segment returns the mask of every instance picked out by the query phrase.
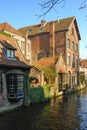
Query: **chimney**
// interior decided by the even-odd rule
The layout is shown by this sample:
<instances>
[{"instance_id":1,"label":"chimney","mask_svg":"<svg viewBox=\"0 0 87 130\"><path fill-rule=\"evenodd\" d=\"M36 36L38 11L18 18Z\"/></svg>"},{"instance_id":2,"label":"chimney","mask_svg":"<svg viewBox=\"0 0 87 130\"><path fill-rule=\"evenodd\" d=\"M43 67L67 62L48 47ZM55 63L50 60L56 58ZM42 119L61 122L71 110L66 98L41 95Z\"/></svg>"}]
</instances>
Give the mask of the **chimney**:
<instances>
[{"instance_id":1,"label":"chimney","mask_svg":"<svg viewBox=\"0 0 87 130\"><path fill-rule=\"evenodd\" d=\"M46 21L45 20L41 20L41 25L43 28L46 24Z\"/></svg>"},{"instance_id":2,"label":"chimney","mask_svg":"<svg viewBox=\"0 0 87 130\"><path fill-rule=\"evenodd\" d=\"M50 56L54 57L55 55L55 22L53 21L49 23L49 27L50 35Z\"/></svg>"}]
</instances>

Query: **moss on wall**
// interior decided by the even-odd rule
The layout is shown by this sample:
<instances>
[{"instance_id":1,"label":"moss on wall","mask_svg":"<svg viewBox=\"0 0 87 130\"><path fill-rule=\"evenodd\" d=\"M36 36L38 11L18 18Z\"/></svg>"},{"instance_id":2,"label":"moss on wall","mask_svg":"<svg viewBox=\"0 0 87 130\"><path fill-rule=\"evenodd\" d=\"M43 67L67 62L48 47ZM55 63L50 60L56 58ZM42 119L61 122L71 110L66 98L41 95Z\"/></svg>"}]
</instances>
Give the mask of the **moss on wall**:
<instances>
[{"instance_id":1,"label":"moss on wall","mask_svg":"<svg viewBox=\"0 0 87 130\"><path fill-rule=\"evenodd\" d=\"M5 36L11 37L11 35L2 31L0 31L0 35L1 34Z\"/></svg>"}]
</instances>

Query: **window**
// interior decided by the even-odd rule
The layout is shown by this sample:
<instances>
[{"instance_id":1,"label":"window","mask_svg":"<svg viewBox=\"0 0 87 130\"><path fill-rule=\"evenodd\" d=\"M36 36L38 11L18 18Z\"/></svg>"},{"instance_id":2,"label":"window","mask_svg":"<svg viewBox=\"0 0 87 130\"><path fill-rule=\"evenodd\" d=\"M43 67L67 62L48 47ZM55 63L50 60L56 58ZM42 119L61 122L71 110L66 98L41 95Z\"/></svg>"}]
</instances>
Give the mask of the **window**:
<instances>
[{"instance_id":1,"label":"window","mask_svg":"<svg viewBox=\"0 0 87 130\"><path fill-rule=\"evenodd\" d=\"M16 97L15 90L16 92L15 83L15 75L9 75L9 82L8 80L9 86L8 90L9 92L9 97L12 98Z\"/></svg>"},{"instance_id":2,"label":"window","mask_svg":"<svg viewBox=\"0 0 87 130\"><path fill-rule=\"evenodd\" d=\"M39 53L38 56L38 60L42 58L43 56L44 58L44 54L43 53Z\"/></svg>"},{"instance_id":3,"label":"window","mask_svg":"<svg viewBox=\"0 0 87 130\"><path fill-rule=\"evenodd\" d=\"M78 58L76 56L76 67L78 67Z\"/></svg>"},{"instance_id":4,"label":"window","mask_svg":"<svg viewBox=\"0 0 87 130\"><path fill-rule=\"evenodd\" d=\"M2 75L0 73L0 93L2 93Z\"/></svg>"},{"instance_id":5,"label":"window","mask_svg":"<svg viewBox=\"0 0 87 130\"><path fill-rule=\"evenodd\" d=\"M68 39L67 42L67 47L70 48L70 39Z\"/></svg>"},{"instance_id":6,"label":"window","mask_svg":"<svg viewBox=\"0 0 87 130\"><path fill-rule=\"evenodd\" d=\"M24 78L23 74L7 74L6 78L7 82L8 98L11 100L12 99L22 99L24 96L23 88L24 84Z\"/></svg>"},{"instance_id":7,"label":"window","mask_svg":"<svg viewBox=\"0 0 87 130\"><path fill-rule=\"evenodd\" d=\"M21 50L24 51L25 47L24 41L21 41Z\"/></svg>"},{"instance_id":8,"label":"window","mask_svg":"<svg viewBox=\"0 0 87 130\"><path fill-rule=\"evenodd\" d=\"M28 32L32 32L33 29L29 29Z\"/></svg>"},{"instance_id":9,"label":"window","mask_svg":"<svg viewBox=\"0 0 87 130\"><path fill-rule=\"evenodd\" d=\"M75 66L75 56L76 55L72 54L72 68L76 67Z\"/></svg>"},{"instance_id":10,"label":"window","mask_svg":"<svg viewBox=\"0 0 87 130\"><path fill-rule=\"evenodd\" d=\"M38 31L43 31L44 29L44 27L42 27L38 29L40 30Z\"/></svg>"},{"instance_id":11,"label":"window","mask_svg":"<svg viewBox=\"0 0 87 130\"><path fill-rule=\"evenodd\" d=\"M68 55L67 58L67 65L70 65L70 55Z\"/></svg>"},{"instance_id":12,"label":"window","mask_svg":"<svg viewBox=\"0 0 87 130\"><path fill-rule=\"evenodd\" d=\"M72 50L74 50L75 49L74 42L72 42Z\"/></svg>"},{"instance_id":13,"label":"window","mask_svg":"<svg viewBox=\"0 0 87 130\"><path fill-rule=\"evenodd\" d=\"M24 80L23 82L24 78L23 80L23 75L18 75L17 78L17 90L23 90L23 84Z\"/></svg>"},{"instance_id":14,"label":"window","mask_svg":"<svg viewBox=\"0 0 87 130\"><path fill-rule=\"evenodd\" d=\"M15 57L14 54L14 50L7 49L7 58L14 58Z\"/></svg>"}]
</instances>

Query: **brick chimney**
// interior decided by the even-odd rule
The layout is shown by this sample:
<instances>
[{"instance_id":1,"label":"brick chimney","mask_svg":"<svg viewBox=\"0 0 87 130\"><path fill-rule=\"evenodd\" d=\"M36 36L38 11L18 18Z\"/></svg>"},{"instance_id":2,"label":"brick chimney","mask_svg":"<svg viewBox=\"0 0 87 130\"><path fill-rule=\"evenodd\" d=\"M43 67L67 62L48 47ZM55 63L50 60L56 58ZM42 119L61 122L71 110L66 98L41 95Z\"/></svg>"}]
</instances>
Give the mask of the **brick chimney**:
<instances>
[{"instance_id":1,"label":"brick chimney","mask_svg":"<svg viewBox=\"0 0 87 130\"><path fill-rule=\"evenodd\" d=\"M41 20L41 25L43 28L46 24L46 21L45 20Z\"/></svg>"},{"instance_id":2,"label":"brick chimney","mask_svg":"<svg viewBox=\"0 0 87 130\"><path fill-rule=\"evenodd\" d=\"M49 23L49 27L50 35L50 56L54 57L55 55L55 21L54 23L53 21Z\"/></svg>"}]
</instances>

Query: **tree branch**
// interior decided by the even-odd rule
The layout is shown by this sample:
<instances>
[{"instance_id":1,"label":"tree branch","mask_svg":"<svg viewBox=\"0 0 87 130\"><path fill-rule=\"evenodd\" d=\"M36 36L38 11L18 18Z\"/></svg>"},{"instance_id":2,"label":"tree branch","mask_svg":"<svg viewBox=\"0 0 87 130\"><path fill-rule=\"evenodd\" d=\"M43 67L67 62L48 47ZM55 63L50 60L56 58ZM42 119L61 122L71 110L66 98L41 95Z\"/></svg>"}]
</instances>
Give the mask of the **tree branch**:
<instances>
[{"instance_id":1,"label":"tree branch","mask_svg":"<svg viewBox=\"0 0 87 130\"><path fill-rule=\"evenodd\" d=\"M42 9L40 9L44 12L40 15L35 15L38 16L40 19L42 16L46 16L53 8L55 11L56 12L58 12L54 9L54 6L58 4L59 5L63 3L62 7L66 6L65 5L66 0L41 0L41 3L38 4L40 5Z\"/></svg>"},{"instance_id":2,"label":"tree branch","mask_svg":"<svg viewBox=\"0 0 87 130\"><path fill-rule=\"evenodd\" d=\"M87 8L87 0L84 0L79 9Z\"/></svg>"}]
</instances>

